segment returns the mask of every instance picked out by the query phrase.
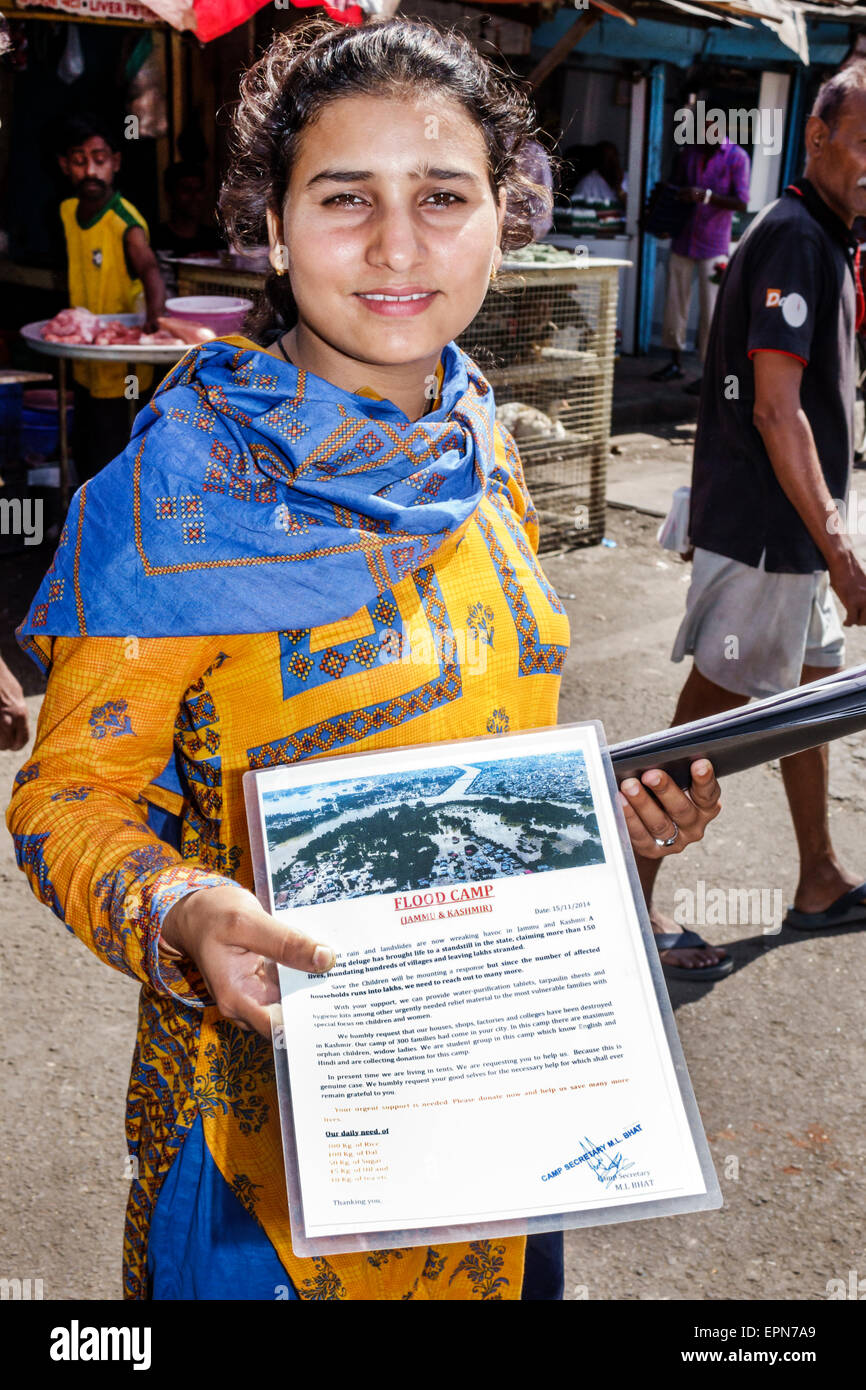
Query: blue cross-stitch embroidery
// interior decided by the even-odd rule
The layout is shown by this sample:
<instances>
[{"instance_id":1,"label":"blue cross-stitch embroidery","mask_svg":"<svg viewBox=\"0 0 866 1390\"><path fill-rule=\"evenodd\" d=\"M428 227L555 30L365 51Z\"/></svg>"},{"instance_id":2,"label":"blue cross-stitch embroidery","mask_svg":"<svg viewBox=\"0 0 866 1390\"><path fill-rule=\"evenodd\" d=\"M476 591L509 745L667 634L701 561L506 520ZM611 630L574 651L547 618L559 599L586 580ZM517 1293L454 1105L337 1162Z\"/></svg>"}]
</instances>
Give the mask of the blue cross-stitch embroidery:
<instances>
[{"instance_id":1,"label":"blue cross-stitch embroidery","mask_svg":"<svg viewBox=\"0 0 866 1390\"><path fill-rule=\"evenodd\" d=\"M18 867L24 870L30 870L35 877L37 886L36 893L40 900L51 908L58 917L63 921L64 913L50 878L43 851L50 832L30 835L12 834Z\"/></svg>"},{"instance_id":2,"label":"blue cross-stitch embroidery","mask_svg":"<svg viewBox=\"0 0 866 1390\"><path fill-rule=\"evenodd\" d=\"M475 634L479 641L492 646L494 637L494 614L490 607L478 602L471 606L468 611L467 626Z\"/></svg>"},{"instance_id":3,"label":"blue cross-stitch embroidery","mask_svg":"<svg viewBox=\"0 0 866 1390\"><path fill-rule=\"evenodd\" d=\"M508 731L510 723L510 718L506 710L501 708L494 709L486 724L487 732L493 734L504 733Z\"/></svg>"},{"instance_id":4,"label":"blue cross-stitch embroidery","mask_svg":"<svg viewBox=\"0 0 866 1390\"><path fill-rule=\"evenodd\" d=\"M92 731L91 736L95 739L101 739L109 734L113 736L131 735L135 736L127 711L127 702L123 700L109 702L93 709L89 721Z\"/></svg>"}]
</instances>

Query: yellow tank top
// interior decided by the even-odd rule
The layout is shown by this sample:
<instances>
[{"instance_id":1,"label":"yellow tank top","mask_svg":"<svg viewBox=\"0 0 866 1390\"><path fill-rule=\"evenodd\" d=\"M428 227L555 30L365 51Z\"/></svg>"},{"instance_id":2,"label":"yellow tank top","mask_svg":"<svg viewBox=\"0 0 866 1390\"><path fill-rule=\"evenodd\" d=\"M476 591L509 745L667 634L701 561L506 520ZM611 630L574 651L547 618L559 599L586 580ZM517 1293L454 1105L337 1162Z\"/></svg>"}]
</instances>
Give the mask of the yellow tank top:
<instances>
[{"instance_id":1,"label":"yellow tank top","mask_svg":"<svg viewBox=\"0 0 866 1390\"><path fill-rule=\"evenodd\" d=\"M144 288L141 279L130 276L124 254L123 238L128 226L141 226L149 242L149 231L146 221L132 204L117 192L93 220L81 227L76 216L79 200L73 197L63 201L59 207L66 237L70 306L84 307L96 314L132 313L145 310ZM102 398L123 397L128 366L125 362L100 363L75 360L73 368L74 379L89 390L93 396ZM148 364L136 364L135 369L141 393L149 388L153 378L153 367Z\"/></svg>"}]
</instances>

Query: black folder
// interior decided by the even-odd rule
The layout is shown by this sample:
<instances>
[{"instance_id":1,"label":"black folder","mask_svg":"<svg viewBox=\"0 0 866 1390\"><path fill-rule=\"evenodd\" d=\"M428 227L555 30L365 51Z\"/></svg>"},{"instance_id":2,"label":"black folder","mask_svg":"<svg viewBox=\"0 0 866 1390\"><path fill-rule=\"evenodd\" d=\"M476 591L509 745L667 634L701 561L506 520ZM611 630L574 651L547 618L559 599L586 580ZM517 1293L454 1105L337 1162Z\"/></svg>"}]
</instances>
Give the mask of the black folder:
<instances>
[{"instance_id":1,"label":"black folder","mask_svg":"<svg viewBox=\"0 0 866 1390\"><path fill-rule=\"evenodd\" d=\"M830 740L866 729L866 665L860 665L747 705L611 746L609 750L618 782L654 767L666 771L681 788L690 785L690 763L699 757L707 757L720 777L823 744Z\"/></svg>"}]
</instances>

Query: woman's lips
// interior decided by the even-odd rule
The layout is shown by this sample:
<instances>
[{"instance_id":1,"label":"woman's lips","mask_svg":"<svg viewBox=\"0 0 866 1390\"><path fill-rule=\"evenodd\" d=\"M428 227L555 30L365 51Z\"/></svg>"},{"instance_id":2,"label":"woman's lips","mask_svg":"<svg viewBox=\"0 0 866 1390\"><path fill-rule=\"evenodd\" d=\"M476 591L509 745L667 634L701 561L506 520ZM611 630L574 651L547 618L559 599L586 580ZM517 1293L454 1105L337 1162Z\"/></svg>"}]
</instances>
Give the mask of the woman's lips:
<instances>
[{"instance_id":1,"label":"woman's lips","mask_svg":"<svg viewBox=\"0 0 866 1390\"><path fill-rule=\"evenodd\" d=\"M356 297L371 311L381 316L392 317L415 316L427 309L438 291L432 291L419 297L405 298L383 298L379 295L358 293Z\"/></svg>"}]
</instances>

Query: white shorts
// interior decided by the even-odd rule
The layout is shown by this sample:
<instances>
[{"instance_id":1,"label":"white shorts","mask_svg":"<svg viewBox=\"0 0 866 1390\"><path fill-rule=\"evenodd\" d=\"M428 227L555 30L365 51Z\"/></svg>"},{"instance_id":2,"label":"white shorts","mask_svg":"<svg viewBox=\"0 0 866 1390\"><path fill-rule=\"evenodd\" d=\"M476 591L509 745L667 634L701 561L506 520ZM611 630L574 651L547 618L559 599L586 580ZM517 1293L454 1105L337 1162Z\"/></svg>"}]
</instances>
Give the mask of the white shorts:
<instances>
[{"instance_id":1,"label":"white shorts","mask_svg":"<svg viewBox=\"0 0 866 1390\"><path fill-rule=\"evenodd\" d=\"M697 547L694 552L692 581L688 592L686 613L675 639L671 659L676 662L692 653L699 673L719 686L734 693L760 698L800 685L803 664L831 670L844 666L845 638L826 571L803 574L766 572L762 563L756 568Z\"/></svg>"}]
</instances>

